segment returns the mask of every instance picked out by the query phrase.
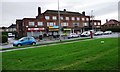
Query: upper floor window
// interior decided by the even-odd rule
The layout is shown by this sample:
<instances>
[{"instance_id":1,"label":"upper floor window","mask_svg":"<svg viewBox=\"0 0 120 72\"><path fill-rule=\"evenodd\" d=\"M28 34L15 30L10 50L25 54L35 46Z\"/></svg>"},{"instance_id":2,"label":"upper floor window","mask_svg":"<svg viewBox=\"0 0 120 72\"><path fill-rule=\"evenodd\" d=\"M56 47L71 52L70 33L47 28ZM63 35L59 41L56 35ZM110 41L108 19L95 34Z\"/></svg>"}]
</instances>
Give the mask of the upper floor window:
<instances>
[{"instance_id":1,"label":"upper floor window","mask_svg":"<svg viewBox=\"0 0 120 72\"><path fill-rule=\"evenodd\" d=\"M61 26L68 26L68 23L67 22L63 22L62 24L61 22Z\"/></svg>"},{"instance_id":2,"label":"upper floor window","mask_svg":"<svg viewBox=\"0 0 120 72\"><path fill-rule=\"evenodd\" d=\"M47 26L55 26L57 24L54 22L47 22Z\"/></svg>"},{"instance_id":3,"label":"upper floor window","mask_svg":"<svg viewBox=\"0 0 120 72\"><path fill-rule=\"evenodd\" d=\"M50 19L50 16L45 16L45 19L48 20Z\"/></svg>"},{"instance_id":4,"label":"upper floor window","mask_svg":"<svg viewBox=\"0 0 120 72\"><path fill-rule=\"evenodd\" d=\"M80 19L78 16L77 18L78 22Z\"/></svg>"},{"instance_id":5,"label":"upper floor window","mask_svg":"<svg viewBox=\"0 0 120 72\"><path fill-rule=\"evenodd\" d=\"M73 23L73 26L79 26L79 23Z\"/></svg>"},{"instance_id":6,"label":"upper floor window","mask_svg":"<svg viewBox=\"0 0 120 72\"><path fill-rule=\"evenodd\" d=\"M38 22L38 26L43 26L43 22Z\"/></svg>"},{"instance_id":7,"label":"upper floor window","mask_svg":"<svg viewBox=\"0 0 120 72\"><path fill-rule=\"evenodd\" d=\"M53 20L56 20L58 18L55 16L53 16Z\"/></svg>"},{"instance_id":8,"label":"upper floor window","mask_svg":"<svg viewBox=\"0 0 120 72\"><path fill-rule=\"evenodd\" d=\"M98 25L100 25L100 22L98 22Z\"/></svg>"},{"instance_id":9,"label":"upper floor window","mask_svg":"<svg viewBox=\"0 0 120 72\"><path fill-rule=\"evenodd\" d=\"M63 16L61 16L60 19L63 20Z\"/></svg>"},{"instance_id":10,"label":"upper floor window","mask_svg":"<svg viewBox=\"0 0 120 72\"><path fill-rule=\"evenodd\" d=\"M34 26L35 25L34 22L29 22L29 26Z\"/></svg>"},{"instance_id":11,"label":"upper floor window","mask_svg":"<svg viewBox=\"0 0 120 72\"><path fill-rule=\"evenodd\" d=\"M88 26L88 23L84 23L84 26Z\"/></svg>"},{"instance_id":12,"label":"upper floor window","mask_svg":"<svg viewBox=\"0 0 120 72\"><path fill-rule=\"evenodd\" d=\"M97 25L96 21L95 23L94 21L94 25Z\"/></svg>"},{"instance_id":13,"label":"upper floor window","mask_svg":"<svg viewBox=\"0 0 120 72\"><path fill-rule=\"evenodd\" d=\"M86 18L86 21L89 21L89 18Z\"/></svg>"},{"instance_id":14,"label":"upper floor window","mask_svg":"<svg viewBox=\"0 0 120 72\"><path fill-rule=\"evenodd\" d=\"M84 19L86 18L82 18L82 21L86 20Z\"/></svg>"},{"instance_id":15,"label":"upper floor window","mask_svg":"<svg viewBox=\"0 0 120 72\"><path fill-rule=\"evenodd\" d=\"M66 17L66 20L69 20L69 17Z\"/></svg>"},{"instance_id":16,"label":"upper floor window","mask_svg":"<svg viewBox=\"0 0 120 72\"><path fill-rule=\"evenodd\" d=\"M72 17L72 20L75 20L75 17Z\"/></svg>"}]
</instances>

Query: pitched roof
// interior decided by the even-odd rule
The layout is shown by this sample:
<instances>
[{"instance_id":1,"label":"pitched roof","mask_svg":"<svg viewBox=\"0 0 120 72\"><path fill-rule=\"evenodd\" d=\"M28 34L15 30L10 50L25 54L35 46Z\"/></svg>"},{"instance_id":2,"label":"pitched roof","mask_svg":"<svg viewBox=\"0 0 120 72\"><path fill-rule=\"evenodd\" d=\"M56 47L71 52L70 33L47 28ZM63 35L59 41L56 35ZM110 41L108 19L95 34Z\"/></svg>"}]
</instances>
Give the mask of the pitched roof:
<instances>
[{"instance_id":1,"label":"pitched roof","mask_svg":"<svg viewBox=\"0 0 120 72\"><path fill-rule=\"evenodd\" d=\"M60 14L64 14L71 15L83 15L81 13L77 12L65 11L60 11ZM58 10L46 10L43 14L47 13L51 13L58 14Z\"/></svg>"},{"instance_id":2,"label":"pitched roof","mask_svg":"<svg viewBox=\"0 0 120 72\"><path fill-rule=\"evenodd\" d=\"M114 24L120 24L120 22L114 19L112 19L110 20L103 25Z\"/></svg>"},{"instance_id":3,"label":"pitched roof","mask_svg":"<svg viewBox=\"0 0 120 72\"><path fill-rule=\"evenodd\" d=\"M8 27L9 28L16 28L16 24L13 24Z\"/></svg>"}]
</instances>

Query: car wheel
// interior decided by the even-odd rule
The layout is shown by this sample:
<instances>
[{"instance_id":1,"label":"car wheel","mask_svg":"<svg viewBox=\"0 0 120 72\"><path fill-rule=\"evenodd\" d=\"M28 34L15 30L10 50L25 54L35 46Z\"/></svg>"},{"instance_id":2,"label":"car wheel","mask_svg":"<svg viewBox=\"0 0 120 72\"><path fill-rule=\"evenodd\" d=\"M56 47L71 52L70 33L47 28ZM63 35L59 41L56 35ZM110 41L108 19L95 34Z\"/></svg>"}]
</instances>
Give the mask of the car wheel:
<instances>
[{"instance_id":1,"label":"car wheel","mask_svg":"<svg viewBox=\"0 0 120 72\"><path fill-rule=\"evenodd\" d=\"M35 45L37 43L33 42L32 45Z\"/></svg>"},{"instance_id":2,"label":"car wheel","mask_svg":"<svg viewBox=\"0 0 120 72\"><path fill-rule=\"evenodd\" d=\"M19 44L16 46L19 47L23 45Z\"/></svg>"}]
</instances>

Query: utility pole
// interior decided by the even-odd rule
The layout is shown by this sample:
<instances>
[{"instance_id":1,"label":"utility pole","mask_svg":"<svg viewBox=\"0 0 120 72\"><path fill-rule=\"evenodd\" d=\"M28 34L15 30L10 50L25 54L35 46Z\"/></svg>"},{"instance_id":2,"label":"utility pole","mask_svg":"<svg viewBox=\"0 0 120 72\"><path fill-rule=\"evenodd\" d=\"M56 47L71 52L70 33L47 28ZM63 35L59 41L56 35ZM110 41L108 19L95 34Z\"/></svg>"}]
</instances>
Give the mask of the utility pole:
<instances>
[{"instance_id":1,"label":"utility pole","mask_svg":"<svg viewBox=\"0 0 120 72\"><path fill-rule=\"evenodd\" d=\"M61 28L60 19L60 15L59 4L59 0L58 1L58 17L59 29L59 36L60 34L59 38L61 42Z\"/></svg>"},{"instance_id":2,"label":"utility pole","mask_svg":"<svg viewBox=\"0 0 120 72\"><path fill-rule=\"evenodd\" d=\"M94 26L93 19L93 10L91 10L91 16L92 24L91 22L92 28L93 31L93 24Z\"/></svg>"}]
</instances>

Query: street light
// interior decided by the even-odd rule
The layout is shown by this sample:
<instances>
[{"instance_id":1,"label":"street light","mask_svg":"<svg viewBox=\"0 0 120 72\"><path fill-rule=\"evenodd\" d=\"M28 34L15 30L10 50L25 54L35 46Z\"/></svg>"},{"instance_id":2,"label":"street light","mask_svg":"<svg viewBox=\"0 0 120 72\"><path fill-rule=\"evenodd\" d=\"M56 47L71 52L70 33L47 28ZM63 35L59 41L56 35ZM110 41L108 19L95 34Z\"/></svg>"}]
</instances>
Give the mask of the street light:
<instances>
[{"instance_id":1,"label":"street light","mask_svg":"<svg viewBox=\"0 0 120 72\"><path fill-rule=\"evenodd\" d=\"M59 0L58 1L58 17L59 29L59 36L60 34L59 38L61 42L61 27L60 20L60 16L59 5Z\"/></svg>"},{"instance_id":2,"label":"street light","mask_svg":"<svg viewBox=\"0 0 120 72\"><path fill-rule=\"evenodd\" d=\"M92 28L93 31L93 24L94 26L93 21L93 16L94 18L93 14L93 10L91 10L91 16L92 24L91 22Z\"/></svg>"}]
</instances>

